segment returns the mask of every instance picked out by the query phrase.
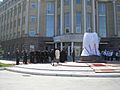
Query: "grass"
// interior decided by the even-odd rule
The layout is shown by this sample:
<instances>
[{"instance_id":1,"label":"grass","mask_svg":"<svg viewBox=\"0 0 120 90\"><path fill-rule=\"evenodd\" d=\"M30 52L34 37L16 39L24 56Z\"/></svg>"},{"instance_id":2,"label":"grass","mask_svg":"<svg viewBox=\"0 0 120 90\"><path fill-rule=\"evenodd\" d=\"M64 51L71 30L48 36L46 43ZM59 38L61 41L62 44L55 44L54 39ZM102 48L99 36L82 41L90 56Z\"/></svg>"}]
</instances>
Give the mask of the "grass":
<instances>
[{"instance_id":1,"label":"grass","mask_svg":"<svg viewBox=\"0 0 120 90\"><path fill-rule=\"evenodd\" d=\"M6 64L0 63L0 67L10 67L15 65L13 64Z\"/></svg>"}]
</instances>

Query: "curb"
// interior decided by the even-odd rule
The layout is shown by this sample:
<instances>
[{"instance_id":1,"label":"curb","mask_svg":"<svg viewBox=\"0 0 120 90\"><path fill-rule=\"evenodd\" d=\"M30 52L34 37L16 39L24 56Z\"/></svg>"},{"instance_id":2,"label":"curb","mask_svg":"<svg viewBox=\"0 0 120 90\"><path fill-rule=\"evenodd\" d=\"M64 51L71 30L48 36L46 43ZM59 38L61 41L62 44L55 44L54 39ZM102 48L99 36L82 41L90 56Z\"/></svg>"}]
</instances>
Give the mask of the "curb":
<instances>
[{"instance_id":1,"label":"curb","mask_svg":"<svg viewBox=\"0 0 120 90\"><path fill-rule=\"evenodd\" d=\"M0 70L5 70L5 67L1 67Z\"/></svg>"},{"instance_id":2,"label":"curb","mask_svg":"<svg viewBox=\"0 0 120 90\"><path fill-rule=\"evenodd\" d=\"M94 77L99 78L105 78L103 77L107 78L105 77L110 78L116 78L120 77L120 73L119 75L115 75L109 74L107 76L107 73L103 74L99 74L101 73L97 74L99 73L89 74L90 73L86 74L82 73L84 74L80 73L82 74L67 73L65 73L59 72L61 73L55 72L57 73L53 72L50 72L46 71L48 72L42 71L38 72L34 71L27 71L17 70L9 68L5 68L4 70L15 72L20 73L22 73L34 75L48 76L55 76L68 77L91 77L96 78Z\"/></svg>"},{"instance_id":3,"label":"curb","mask_svg":"<svg viewBox=\"0 0 120 90\"><path fill-rule=\"evenodd\" d=\"M87 72L93 72L93 70L61 70L49 69L43 69L31 68L23 67L15 66L15 67L23 69L29 69L36 70L49 71L68 71L79 72L77 71L81 72L79 71L84 72L82 71Z\"/></svg>"}]
</instances>

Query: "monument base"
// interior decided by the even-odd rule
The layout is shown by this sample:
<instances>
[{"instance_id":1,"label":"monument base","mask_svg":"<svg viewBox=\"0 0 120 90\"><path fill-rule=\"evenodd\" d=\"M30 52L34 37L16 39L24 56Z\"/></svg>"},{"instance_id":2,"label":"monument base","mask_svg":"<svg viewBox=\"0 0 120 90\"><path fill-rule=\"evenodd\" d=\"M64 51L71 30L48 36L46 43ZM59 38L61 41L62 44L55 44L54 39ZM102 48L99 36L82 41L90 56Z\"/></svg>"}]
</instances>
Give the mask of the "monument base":
<instances>
[{"instance_id":1,"label":"monument base","mask_svg":"<svg viewBox=\"0 0 120 90\"><path fill-rule=\"evenodd\" d=\"M107 62L103 60L102 57L94 55L90 55L92 56L81 56L80 58L80 62L93 63L103 63Z\"/></svg>"}]
</instances>

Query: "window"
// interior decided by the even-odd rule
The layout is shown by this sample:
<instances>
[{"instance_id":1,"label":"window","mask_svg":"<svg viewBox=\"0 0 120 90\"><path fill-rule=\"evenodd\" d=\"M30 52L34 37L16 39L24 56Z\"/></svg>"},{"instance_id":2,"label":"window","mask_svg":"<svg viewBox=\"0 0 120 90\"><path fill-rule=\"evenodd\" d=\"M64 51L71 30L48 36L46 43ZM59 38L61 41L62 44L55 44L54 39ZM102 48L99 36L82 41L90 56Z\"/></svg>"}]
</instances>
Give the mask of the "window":
<instances>
[{"instance_id":1,"label":"window","mask_svg":"<svg viewBox=\"0 0 120 90\"><path fill-rule=\"evenodd\" d=\"M119 24L120 26L120 15L117 15L117 19L115 20L117 20L117 24Z\"/></svg>"},{"instance_id":2,"label":"window","mask_svg":"<svg viewBox=\"0 0 120 90\"><path fill-rule=\"evenodd\" d=\"M91 0L87 0L87 5L90 5L91 4Z\"/></svg>"},{"instance_id":3,"label":"window","mask_svg":"<svg viewBox=\"0 0 120 90\"><path fill-rule=\"evenodd\" d=\"M48 1L47 4L47 14L54 14L54 2L50 1Z\"/></svg>"},{"instance_id":4,"label":"window","mask_svg":"<svg viewBox=\"0 0 120 90\"><path fill-rule=\"evenodd\" d=\"M16 20L14 20L14 29L16 26Z\"/></svg>"},{"instance_id":5,"label":"window","mask_svg":"<svg viewBox=\"0 0 120 90\"><path fill-rule=\"evenodd\" d=\"M22 22L23 26L25 23L25 16L21 19L23 19Z\"/></svg>"},{"instance_id":6,"label":"window","mask_svg":"<svg viewBox=\"0 0 120 90\"><path fill-rule=\"evenodd\" d=\"M57 19L58 24L57 27L58 29L57 28L58 32L57 34L60 35L60 15L58 15L58 21Z\"/></svg>"},{"instance_id":7,"label":"window","mask_svg":"<svg viewBox=\"0 0 120 90\"><path fill-rule=\"evenodd\" d=\"M18 26L20 26L20 18L18 18Z\"/></svg>"},{"instance_id":8,"label":"window","mask_svg":"<svg viewBox=\"0 0 120 90\"><path fill-rule=\"evenodd\" d=\"M119 11L120 11L120 5L116 5L116 10Z\"/></svg>"},{"instance_id":9,"label":"window","mask_svg":"<svg viewBox=\"0 0 120 90\"><path fill-rule=\"evenodd\" d=\"M11 8L11 18L13 14L13 8Z\"/></svg>"},{"instance_id":10,"label":"window","mask_svg":"<svg viewBox=\"0 0 120 90\"><path fill-rule=\"evenodd\" d=\"M99 35L102 37L106 37L106 32L107 34L106 30L106 26L107 28L106 23L107 23L106 20L106 7L105 3L100 3L99 2L98 7L99 21Z\"/></svg>"},{"instance_id":11,"label":"window","mask_svg":"<svg viewBox=\"0 0 120 90\"><path fill-rule=\"evenodd\" d=\"M23 3L22 7L23 5L23 13L26 9L26 0L24 0Z\"/></svg>"},{"instance_id":12,"label":"window","mask_svg":"<svg viewBox=\"0 0 120 90\"><path fill-rule=\"evenodd\" d=\"M35 29L36 23L35 25L36 21L36 16L31 16L30 29Z\"/></svg>"},{"instance_id":13,"label":"window","mask_svg":"<svg viewBox=\"0 0 120 90\"><path fill-rule=\"evenodd\" d=\"M81 0L76 0L76 4L80 4L81 2Z\"/></svg>"},{"instance_id":14,"label":"window","mask_svg":"<svg viewBox=\"0 0 120 90\"><path fill-rule=\"evenodd\" d=\"M17 13L17 7L15 5L14 10L14 15L18 14Z\"/></svg>"},{"instance_id":15,"label":"window","mask_svg":"<svg viewBox=\"0 0 120 90\"><path fill-rule=\"evenodd\" d=\"M64 5L70 5L70 1L72 0L64 0Z\"/></svg>"},{"instance_id":16,"label":"window","mask_svg":"<svg viewBox=\"0 0 120 90\"><path fill-rule=\"evenodd\" d=\"M31 16L31 24L35 24L36 22L36 16Z\"/></svg>"},{"instance_id":17,"label":"window","mask_svg":"<svg viewBox=\"0 0 120 90\"><path fill-rule=\"evenodd\" d=\"M21 4L19 4L18 7L18 13L21 13Z\"/></svg>"},{"instance_id":18,"label":"window","mask_svg":"<svg viewBox=\"0 0 120 90\"><path fill-rule=\"evenodd\" d=\"M31 4L32 9L38 8L37 7L37 3L33 2Z\"/></svg>"},{"instance_id":19,"label":"window","mask_svg":"<svg viewBox=\"0 0 120 90\"><path fill-rule=\"evenodd\" d=\"M12 29L12 24L13 24L11 20L10 25L10 29Z\"/></svg>"},{"instance_id":20,"label":"window","mask_svg":"<svg viewBox=\"0 0 120 90\"><path fill-rule=\"evenodd\" d=\"M105 15L106 13L106 7L104 3L99 3L98 7L99 13L99 15Z\"/></svg>"},{"instance_id":21,"label":"window","mask_svg":"<svg viewBox=\"0 0 120 90\"><path fill-rule=\"evenodd\" d=\"M91 14L87 14L87 31L90 32L91 32Z\"/></svg>"},{"instance_id":22,"label":"window","mask_svg":"<svg viewBox=\"0 0 120 90\"><path fill-rule=\"evenodd\" d=\"M76 33L80 33L81 31L81 13L80 12L76 12Z\"/></svg>"},{"instance_id":23,"label":"window","mask_svg":"<svg viewBox=\"0 0 120 90\"><path fill-rule=\"evenodd\" d=\"M120 30L118 30L118 35L120 38Z\"/></svg>"},{"instance_id":24,"label":"window","mask_svg":"<svg viewBox=\"0 0 120 90\"><path fill-rule=\"evenodd\" d=\"M55 36L54 35L54 2L52 1L47 1L47 5L46 16L46 36L51 37Z\"/></svg>"},{"instance_id":25,"label":"window","mask_svg":"<svg viewBox=\"0 0 120 90\"><path fill-rule=\"evenodd\" d=\"M65 19L64 24L65 22L65 27L70 27L70 13L68 12L66 13L65 14L64 19L65 17L64 21Z\"/></svg>"},{"instance_id":26,"label":"window","mask_svg":"<svg viewBox=\"0 0 120 90\"><path fill-rule=\"evenodd\" d=\"M64 19L65 17L64 21L65 31L65 33L69 33L70 31L69 27L70 29L70 13L68 11L66 14L65 12Z\"/></svg>"},{"instance_id":27,"label":"window","mask_svg":"<svg viewBox=\"0 0 120 90\"><path fill-rule=\"evenodd\" d=\"M36 34L35 30L33 29L32 28L29 32L29 36L34 37Z\"/></svg>"},{"instance_id":28,"label":"window","mask_svg":"<svg viewBox=\"0 0 120 90\"><path fill-rule=\"evenodd\" d=\"M4 20L6 20L6 15L5 13Z\"/></svg>"},{"instance_id":29,"label":"window","mask_svg":"<svg viewBox=\"0 0 120 90\"><path fill-rule=\"evenodd\" d=\"M50 37L54 36L54 15L47 15L46 20L46 34L49 38Z\"/></svg>"}]
</instances>

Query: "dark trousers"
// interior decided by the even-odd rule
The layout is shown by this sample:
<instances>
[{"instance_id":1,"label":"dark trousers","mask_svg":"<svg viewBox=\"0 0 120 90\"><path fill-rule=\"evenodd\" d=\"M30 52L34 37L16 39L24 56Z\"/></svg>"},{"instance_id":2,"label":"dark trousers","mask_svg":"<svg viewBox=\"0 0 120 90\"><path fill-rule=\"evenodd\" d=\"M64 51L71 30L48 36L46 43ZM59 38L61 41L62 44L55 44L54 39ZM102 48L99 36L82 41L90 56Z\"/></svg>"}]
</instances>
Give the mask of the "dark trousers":
<instances>
[{"instance_id":1,"label":"dark trousers","mask_svg":"<svg viewBox=\"0 0 120 90\"><path fill-rule=\"evenodd\" d=\"M23 59L23 63L26 64L27 64L27 59Z\"/></svg>"},{"instance_id":2,"label":"dark trousers","mask_svg":"<svg viewBox=\"0 0 120 90\"><path fill-rule=\"evenodd\" d=\"M16 65L20 65L19 64L20 59L18 57L16 60Z\"/></svg>"}]
</instances>

